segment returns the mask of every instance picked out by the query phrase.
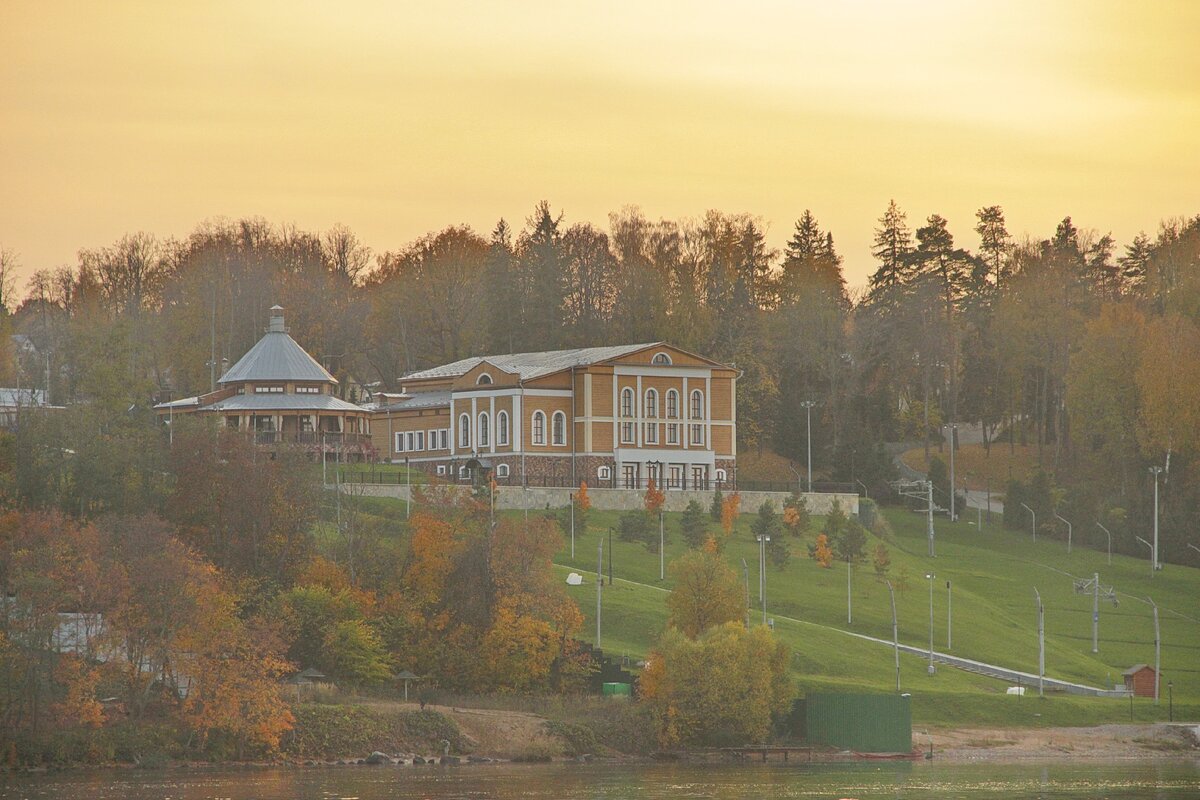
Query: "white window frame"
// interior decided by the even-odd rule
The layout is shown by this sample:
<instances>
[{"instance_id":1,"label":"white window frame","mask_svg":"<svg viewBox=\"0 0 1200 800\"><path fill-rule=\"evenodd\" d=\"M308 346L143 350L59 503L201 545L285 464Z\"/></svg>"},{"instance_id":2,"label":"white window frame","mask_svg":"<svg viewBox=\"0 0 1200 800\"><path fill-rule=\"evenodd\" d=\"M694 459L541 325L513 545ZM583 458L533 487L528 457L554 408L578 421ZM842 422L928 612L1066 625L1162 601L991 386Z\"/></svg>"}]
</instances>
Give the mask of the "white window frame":
<instances>
[{"instance_id":1,"label":"white window frame","mask_svg":"<svg viewBox=\"0 0 1200 800\"><path fill-rule=\"evenodd\" d=\"M553 413L551 421L551 442L553 446L565 447L567 443L566 418L565 412L560 410Z\"/></svg>"},{"instance_id":2,"label":"white window frame","mask_svg":"<svg viewBox=\"0 0 1200 800\"><path fill-rule=\"evenodd\" d=\"M635 442L635 423L631 422L622 422L620 425L620 442L623 444L631 444Z\"/></svg>"},{"instance_id":3,"label":"white window frame","mask_svg":"<svg viewBox=\"0 0 1200 800\"><path fill-rule=\"evenodd\" d=\"M479 449L489 448L491 440L490 419L489 413L485 411L478 414L477 421L477 433L476 437Z\"/></svg>"},{"instance_id":4,"label":"white window frame","mask_svg":"<svg viewBox=\"0 0 1200 800\"><path fill-rule=\"evenodd\" d=\"M494 382L490 374L486 372L482 372L477 378L476 385L493 385Z\"/></svg>"},{"instance_id":5,"label":"white window frame","mask_svg":"<svg viewBox=\"0 0 1200 800\"><path fill-rule=\"evenodd\" d=\"M703 419L703 412L704 404L703 391L696 389L691 392L689 405L690 419Z\"/></svg>"},{"instance_id":6,"label":"white window frame","mask_svg":"<svg viewBox=\"0 0 1200 800\"><path fill-rule=\"evenodd\" d=\"M425 444L425 430L420 430L415 432L415 451L423 451L426 449Z\"/></svg>"},{"instance_id":7,"label":"white window frame","mask_svg":"<svg viewBox=\"0 0 1200 800\"><path fill-rule=\"evenodd\" d=\"M626 387L621 390L620 401L620 416L627 417L634 417L634 390L630 387Z\"/></svg>"},{"instance_id":8,"label":"white window frame","mask_svg":"<svg viewBox=\"0 0 1200 800\"><path fill-rule=\"evenodd\" d=\"M658 418L658 392L654 389L649 387L644 394L644 412L643 416L647 418Z\"/></svg>"},{"instance_id":9,"label":"white window frame","mask_svg":"<svg viewBox=\"0 0 1200 800\"><path fill-rule=\"evenodd\" d=\"M667 419L677 419L679 416L679 395L678 391L674 389L667 390L665 414Z\"/></svg>"},{"instance_id":10,"label":"white window frame","mask_svg":"<svg viewBox=\"0 0 1200 800\"><path fill-rule=\"evenodd\" d=\"M509 416L507 411L502 410L497 412L496 425L496 440L497 446L509 446Z\"/></svg>"},{"instance_id":11,"label":"white window frame","mask_svg":"<svg viewBox=\"0 0 1200 800\"><path fill-rule=\"evenodd\" d=\"M677 489L681 488L684 475L684 466L675 464L677 465L669 465L668 469L667 488L672 489Z\"/></svg>"},{"instance_id":12,"label":"white window frame","mask_svg":"<svg viewBox=\"0 0 1200 800\"><path fill-rule=\"evenodd\" d=\"M459 438L457 443L459 448L470 449L471 445L471 422L470 415L466 413L461 413L459 419Z\"/></svg>"},{"instance_id":13,"label":"white window frame","mask_svg":"<svg viewBox=\"0 0 1200 800\"><path fill-rule=\"evenodd\" d=\"M531 444L537 446L545 446L546 440L546 414L542 411L537 409L532 416L531 421Z\"/></svg>"},{"instance_id":14,"label":"white window frame","mask_svg":"<svg viewBox=\"0 0 1200 800\"><path fill-rule=\"evenodd\" d=\"M679 445L679 425L677 424L667 424L667 445Z\"/></svg>"},{"instance_id":15,"label":"white window frame","mask_svg":"<svg viewBox=\"0 0 1200 800\"><path fill-rule=\"evenodd\" d=\"M470 478L470 468L464 465L459 467L458 474L459 479Z\"/></svg>"},{"instance_id":16,"label":"white window frame","mask_svg":"<svg viewBox=\"0 0 1200 800\"><path fill-rule=\"evenodd\" d=\"M508 478L510 475L510 469L508 464L502 463L497 465L496 470L496 476L500 478Z\"/></svg>"},{"instance_id":17,"label":"white window frame","mask_svg":"<svg viewBox=\"0 0 1200 800\"><path fill-rule=\"evenodd\" d=\"M415 451L418 449L415 445L415 432L411 431L407 431L405 434L405 447L406 451Z\"/></svg>"},{"instance_id":18,"label":"white window frame","mask_svg":"<svg viewBox=\"0 0 1200 800\"><path fill-rule=\"evenodd\" d=\"M427 432L428 450L434 450L438 449L438 437L439 431L436 429L429 429Z\"/></svg>"},{"instance_id":19,"label":"white window frame","mask_svg":"<svg viewBox=\"0 0 1200 800\"><path fill-rule=\"evenodd\" d=\"M664 365L668 366L672 365L671 357L666 352L658 352L653 357L651 363L656 366L660 366Z\"/></svg>"},{"instance_id":20,"label":"white window frame","mask_svg":"<svg viewBox=\"0 0 1200 800\"><path fill-rule=\"evenodd\" d=\"M257 394L275 394L284 393L284 387L281 385L259 385L254 387L254 392Z\"/></svg>"},{"instance_id":21,"label":"white window frame","mask_svg":"<svg viewBox=\"0 0 1200 800\"><path fill-rule=\"evenodd\" d=\"M401 431L397 431L394 435L395 436L394 447L394 452L400 453L401 452L405 452L404 439L405 432Z\"/></svg>"},{"instance_id":22,"label":"white window frame","mask_svg":"<svg viewBox=\"0 0 1200 800\"><path fill-rule=\"evenodd\" d=\"M444 476L446 473L446 465L437 465L436 470L436 474L439 476Z\"/></svg>"},{"instance_id":23,"label":"white window frame","mask_svg":"<svg viewBox=\"0 0 1200 800\"><path fill-rule=\"evenodd\" d=\"M603 481L611 481L611 468L605 465L597 467L597 479Z\"/></svg>"},{"instance_id":24,"label":"white window frame","mask_svg":"<svg viewBox=\"0 0 1200 800\"><path fill-rule=\"evenodd\" d=\"M449 449L449 428L440 429L440 449L447 450Z\"/></svg>"},{"instance_id":25,"label":"white window frame","mask_svg":"<svg viewBox=\"0 0 1200 800\"><path fill-rule=\"evenodd\" d=\"M721 483L725 483L727 479L727 475L726 470L722 468L715 469L714 480Z\"/></svg>"},{"instance_id":26,"label":"white window frame","mask_svg":"<svg viewBox=\"0 0 1200 800\"><path fill-rule=\"evenodd\" d=\"M297 394L319 394L321 390L319 386L296 386L295 390Z\"/></svg>"},{"instance_id":27,"label":"white window frame","mask_svg":"<svg viewBox=\"0 0 1200 800\"><path fill-rule=\"evenodd\" d=\"M652 423L645 423L645 444L654 445L658 444L658 423Z\"/></svg>"},{"instance_id":28,"label":"white window frame","mask_svg":"<svg viewBox=\"0 0 1200 800\"><path fill-rule=\"evenodd\" d=\"M704 426L701 424L692 424L690 427L690 444L695 445L704 445Z\"/></svg>"}]
</instances>

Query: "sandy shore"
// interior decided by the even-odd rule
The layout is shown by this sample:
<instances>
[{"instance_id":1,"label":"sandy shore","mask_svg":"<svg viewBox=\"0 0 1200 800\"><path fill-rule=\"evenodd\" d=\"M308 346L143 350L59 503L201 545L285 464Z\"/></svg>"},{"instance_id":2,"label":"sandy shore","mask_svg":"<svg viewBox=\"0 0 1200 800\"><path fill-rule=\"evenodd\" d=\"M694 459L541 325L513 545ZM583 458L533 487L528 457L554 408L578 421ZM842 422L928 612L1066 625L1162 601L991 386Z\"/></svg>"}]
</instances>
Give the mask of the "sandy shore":
<instances>
[{"instance_id":1,"label":"sandy shore","mask_svg":"<svg viewBox=\"0 0 1200 800\"><path fill-rule=\"evenodd\" d=\"M1074 758L1106 760L1161 758L1200 758L1200 722L1132 725L1114 724L1093 727L1031 728L1009 728L913 729L913 746L927 751L932 740L935 758L960 761L1057 759Z\"/></svg>"}]
</instances>

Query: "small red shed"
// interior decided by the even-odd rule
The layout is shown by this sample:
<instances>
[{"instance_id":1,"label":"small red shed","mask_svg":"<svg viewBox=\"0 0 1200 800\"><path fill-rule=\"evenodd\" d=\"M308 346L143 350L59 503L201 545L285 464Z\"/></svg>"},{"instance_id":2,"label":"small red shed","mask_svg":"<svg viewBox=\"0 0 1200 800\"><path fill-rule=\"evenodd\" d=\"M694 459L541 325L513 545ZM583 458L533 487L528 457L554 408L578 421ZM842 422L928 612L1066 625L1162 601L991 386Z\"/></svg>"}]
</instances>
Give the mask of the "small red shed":
<instances>
[{"instance_id":1,"label":"small red shed","mask_svg":"<svg viewBox=\"0 0 1200 800\"><path fill-rule=\"evenodd\" d=\"M1125 687L1132 692L1134 696L1154 698L1155 694L1155 683L1156 673L1154 668L1146 664L1136 664L1123 672Z\"/></svg>"}]
</instances>

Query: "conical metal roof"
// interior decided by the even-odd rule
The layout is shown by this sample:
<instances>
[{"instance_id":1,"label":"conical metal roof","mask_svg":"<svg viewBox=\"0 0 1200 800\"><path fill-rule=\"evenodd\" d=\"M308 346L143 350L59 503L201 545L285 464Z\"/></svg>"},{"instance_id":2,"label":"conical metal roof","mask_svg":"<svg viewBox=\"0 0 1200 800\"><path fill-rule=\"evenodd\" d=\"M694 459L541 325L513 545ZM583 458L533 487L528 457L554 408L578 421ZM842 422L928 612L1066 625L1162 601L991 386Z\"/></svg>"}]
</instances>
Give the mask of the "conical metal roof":
<instances>
[{"instance_id":1,"label":"conical metal roof","mask_svg":"<svg viewBox=\"0 0 1200 800\"><path fill-rule=\"evenodd\" d=\"M218 383L225 384L253 381L287 381L337 383L336 379L301 347L285 330L282 307L274 306L271 310L270 323L267 333L221 377Z\"/></svg>"}]
</instances>

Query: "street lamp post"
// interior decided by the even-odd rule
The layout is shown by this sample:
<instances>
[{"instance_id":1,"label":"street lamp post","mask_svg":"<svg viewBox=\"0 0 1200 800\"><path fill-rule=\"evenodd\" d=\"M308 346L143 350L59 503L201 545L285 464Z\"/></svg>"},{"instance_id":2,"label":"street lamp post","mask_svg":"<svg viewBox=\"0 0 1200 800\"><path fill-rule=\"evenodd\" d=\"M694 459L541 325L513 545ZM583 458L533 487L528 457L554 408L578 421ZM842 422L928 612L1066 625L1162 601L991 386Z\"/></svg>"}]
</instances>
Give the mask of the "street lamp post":
<instances>
[{"instance_id":1,"label":"street lamp post","mask_svg":"<svg viewBox=\"0 0 1200 800\"><path fill-rule=\"evenodd\" d=\"M900 664L898 644L898 627L894 591L890 581L885 581L889 592L891 606L893 626L893 641L895 662L896 682L896 691L900 692Z\"/></svg>"},{"instance_id":2,"label":"street lamp post","mask_svg":"<svg viewBox=\"0 0 1200 800\"><path fill-rule=\"evenodd\" d=\"M1135 539L1146 546L1150 549L1152 556L1154 550L1153 545L1148 541L1139 536L1135 535ZM1154 576L1154 565L1153 560L1151 561L1152 577Z\"/></svg>"},{"instance_id":3,"label":"street lamp post","mask_svg":"<svg viewBox=\"0 0 1200 800\"><path fill-rule=\"evenodd\" d=\"M406 482L407 497L406 506L406 519L407 521L410 517L413 500L411 485L411 470L409 466L409 457L405 456Z\"/></svg>"},{"instance_id":4,"label":"street lamp post","mask_svg":"<svg viewBox=\"0 0 1200 800\"><path fill-rule=\"evenodd\" d=\"M1161 569L1158 546L1159 536L1159 509L1158 486L1158 475L1163 472L1163 468L1156 465L1149 468L1154 477L1154 504L1153 527L1153 538L1152 555L1153 569L1157 570Z\"/></svg>"},{"instance_id":5,"label":"street lamp post","mask_svg":"<svg viewBox=\"0 0 1200 800\"><path fill-rule=\"evenodd\" d=\"M744 571L745 587L746 609L746 627L748 631L751 627L750 618L751 609L750 602L749 578L748 569L748 565L745 559L743 557L742 560Z\"/></svg>"},{"instance_id":6,"label":"street lamp post","mask_svg":"<svg viewBox=\"0 0 1200 800\"><path fill-rule=\"evenodd\" d=\"M573 562L575 558L575 493L571 492L569 496L570 506L570 514L571 558Z\"/></svg>"},{"instance_id":7,"label":"street lamp post","mask_svg":"<svg viewBox=\"0 0 1200 800\"><path fill-rule=\"evenodd\" d=\"M1028 511L1032 517L1032 537L1035 542L1037 537L1036 518L1036 514L1032 508L1031 508L1023 502L1019 504Z\"/></svg>"},{"instance_id":8,"label":"street lamp post","mask_svg":"<svg viewBox=\"0 0 1200 800\"><path fill-rule=\"evenodd\" d=\"M596 613L596 646L599 650L601 646L601 624L602 602L603 570L603 550L604 540L601 536L598 546L597 578Z\"/></svg>"},{"instance_id":9,"label":"street lamp post","mask_svg":"<svg viewBox=\"0 0 1200 800\"><path fill-rule=\"evenodd\" d=\"M1054 517L1068 526L1068 554L1071 554L1072 548L1072 533L1073 529L1072 524L1056 512L1055 511Z\"/></svg>"},{"instance_id":10,"label":"street lamp post","mask_svg":"<svg viewBox=\"0 0 1200 800\"><path fill-rule=\"evenodd\" d=\"M957 424L950 424L944 427L950 429L950 517L951 521L956 521L955 502L956 487L955 478L955 447Z\"/></svg>"},{"instance_id":11,"label":"street lamp post","mask_svg":"<svg viewBox=\"0 0 1200 800\"><path fill-rule=\"evenodd\" d=\"M1036 587L1034 589L1037 604L1038 620L1037 624L1039 648L1038 670L1039 686L1039 697L1044 696L1044 676L1045 672L1044 657L1044 607L1039 593Z\"/></svg>"},{"instance_id":12,"label":"street lamp post","mask_svg":"<svg viewBox=\"0 0 1200 800\"><path fill-rule=\"evenodd\" d=\"M811 400L806 400L800 404L806 408L807 432L807 464L808 492L812 493L812 470L811 447L811 409L816 403Z\"/></svg>"},{"instance_id":13,"label":"street lamp post","mask_svg":"<svg viewBox=\"0 0 1200 800\"><path fill-rule=\"evenodd\" d=\"M767 625L767 611L765 569L765 546L772 538L768 535L758 535L756 538L759 544L760 590L760 599L762 607L763 625Z\"/></svg>"},{"instance_id":14,"label":"street lamp post","mask_svg":"<svg viewBox=\"0 0 1200 800\"><path fill-rule=\"evenodd\" d=\"M952 649L952 595L951 591L952 587L951 580L946 580L948 606L947 607L947 619L948 623L947 632L947 650Z\"/></svg>"},{"instance_id":15,"label":"street lamp post","mask_svg":"<svg viewBox=\"0 0 1200 800\"><path fill-rule=\"evenodd\" d=\"M926 574L929 584L929 658L928 673L931 677L935 672L933 643L934 627L933 604L933 581L936 576L931 572Z\"/></svg>"},{"instance_id":16,"label":"street lamp post","mask_svg":"<svg viewBox=\"0 0 1200 800\"><path fill-rule=\"evenodd\" d=\"M1155 678L1154 693L1155 705L1158 705L1160 692L1160 639L1159 616L1157 606L1151 598L1147 597L1147 601L1152 605L1155 634L1154 638L1155 650Z\"/></svg>"},{"instance_id":17,"label":"street lamp post","mask_svg":"<svg viewBox=\"0 0 1200 800\"><path fill-rule=\"evenodd\" d=\"M1111 532L1101 523L1097 521L1097 526L1106 533L1107 539L1107 564L1111 566Z\"/></svg>"}]
</instances>

